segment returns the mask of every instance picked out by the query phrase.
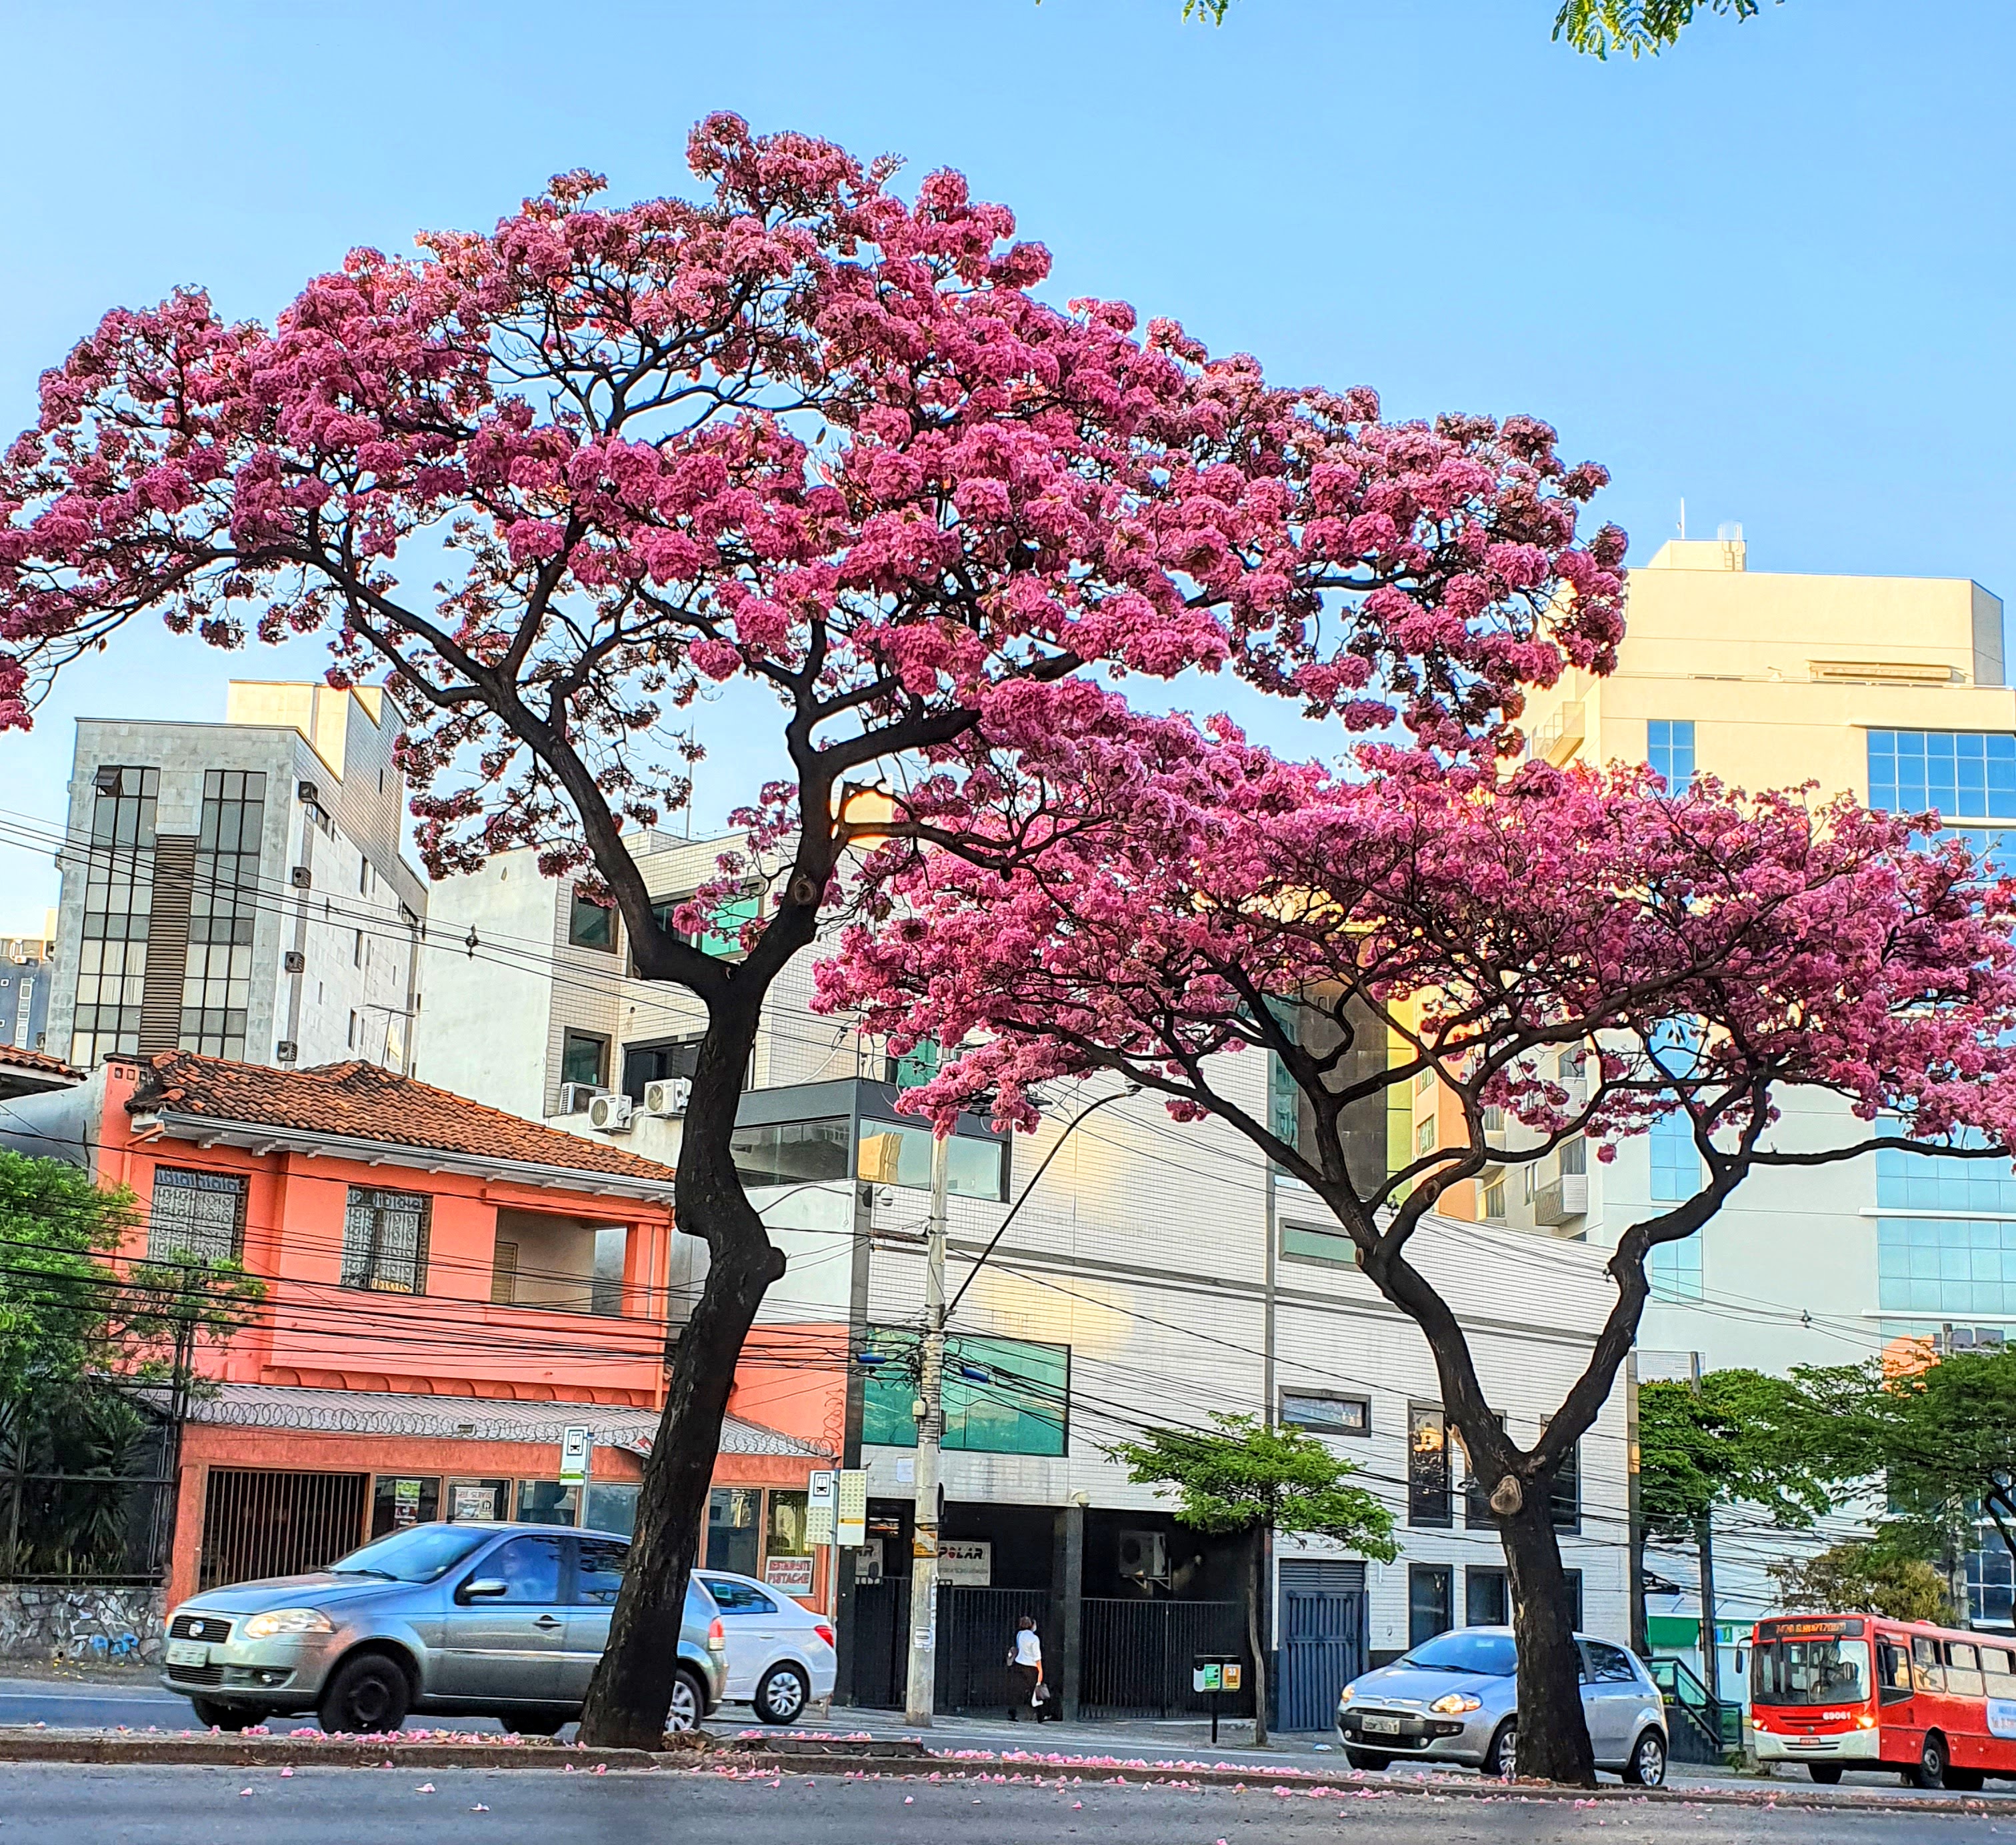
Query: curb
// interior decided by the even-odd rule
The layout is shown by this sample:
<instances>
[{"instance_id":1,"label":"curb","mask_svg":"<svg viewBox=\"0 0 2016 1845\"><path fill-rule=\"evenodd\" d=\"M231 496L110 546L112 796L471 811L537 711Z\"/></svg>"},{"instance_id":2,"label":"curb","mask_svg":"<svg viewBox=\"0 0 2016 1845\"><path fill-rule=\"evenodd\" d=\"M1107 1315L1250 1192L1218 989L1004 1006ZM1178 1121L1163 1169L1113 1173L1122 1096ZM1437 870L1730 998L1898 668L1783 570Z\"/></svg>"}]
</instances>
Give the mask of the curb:
<instances>
[{"instance_id":1,"label":"curb","mask_svg":"<svg viewBox=\"0 0 2016 1845\"><path fill-rule=\"evenodd\" d=\"M1051 1762L1036 1757L932 1754L921 1745L792 1740L780 1747L728 1744L667 1752L535 1742L515 1744L203 1735L141 1736L40 1728L0 1733L0 1763L257 1768L474 1768L596 1773L650 1771L751 1776L767 1774L916 1776L923 1772L943 1780L1231 1788L1330 1798L1439 1797L1492 1802L1734 1807L1762 1811L1865 1811L1969 1817L2016 1811L2016 1804L1809 1790L1766 1799L1739 1790L1600 1786L1593 1789L1477 1779L1398 1779L1351 1775L1330 1779L1306 1771L1138 1762Z\"/></svg>"}]
</instances>

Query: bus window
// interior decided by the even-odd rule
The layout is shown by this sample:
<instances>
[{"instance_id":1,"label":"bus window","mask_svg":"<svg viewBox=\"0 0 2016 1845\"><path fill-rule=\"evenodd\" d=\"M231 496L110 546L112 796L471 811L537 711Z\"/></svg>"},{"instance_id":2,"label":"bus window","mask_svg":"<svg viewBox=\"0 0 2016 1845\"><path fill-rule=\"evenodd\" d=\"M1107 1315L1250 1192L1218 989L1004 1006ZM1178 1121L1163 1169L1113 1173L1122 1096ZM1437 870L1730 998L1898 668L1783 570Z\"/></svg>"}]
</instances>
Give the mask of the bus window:
<instances>
[{"instance_id":1,"label":"bus window","mask_svg":"<svg viewBox=\"0 0 2016 1845\"><path fill-rule=\"evenodd\" d=\"M1920 1692L1942 1692L1946 1688L1939 1642L1927 1636L1913 1636L1912 1642L1913 1669L1915 1687Z\"/></svg>"},{"instance_id":2,"label":"bus window","mask_svg":"<svg viewBox=\"0 0 2016 1845\"><path fill-rule=\"evenodd\" d=\"M1887 1638L1877 1642L1877 1667L1881 1701L1886 1704L1906 1702L1912 1695L1909 1659L1906 1651Z\"/></svg>"},{"instance_id":3,"label":"bus window","mask_svg":"<svg viewBox=\"0 0 2016 1845\"><path fill-rule=\"evenodd\" d=\"M1986 1696L1999 1699L2016 1699L2016 1660L2012 1660L2010 1651L2003 1648L1983 1647L1980 1649Z\"/></svg>"},{"instance_id":4,"label":"bus window","mask_svg":"<svg viewBox=\"0 0 2016 1845\"><path fill-rule=\"evenodd\" d=\"M1949 1694L1978 1697L1985 1695L1983 1677L1976 1648L1971 1645L1949 1642L1946 1645L1946 1689Z\"/></svg>"}]
</instances>

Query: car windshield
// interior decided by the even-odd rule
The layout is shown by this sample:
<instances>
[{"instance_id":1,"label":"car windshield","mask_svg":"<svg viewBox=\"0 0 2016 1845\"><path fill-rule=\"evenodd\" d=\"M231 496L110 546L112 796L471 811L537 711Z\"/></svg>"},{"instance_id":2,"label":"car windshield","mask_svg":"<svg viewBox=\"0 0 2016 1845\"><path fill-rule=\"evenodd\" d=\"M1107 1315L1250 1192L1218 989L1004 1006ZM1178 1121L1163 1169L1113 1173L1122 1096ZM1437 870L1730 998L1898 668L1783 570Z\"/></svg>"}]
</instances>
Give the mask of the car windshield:
<instances>
[{"instance_id":1,"label":"car windshield","mask_svg":"<svg viewBox=\"0 0 2016 1845\"><path fill-rule=\"evenodd\" d=\"M1395 1663L1401 1667L1507 1678L1515 1675L1517 1663L1516 1645L1512 1635L1459 1629L1438 1635L1407 1653Z\"/></svg>"},{"instance_id":2,"label":"car windshield","mask_svg":"<svg viewBox=\"0 0 2016 1845\"><path fill-rule=\"evenodd\" d=\"M494 1534L489 1530L441 1523L412 1526L367 1545L330 1565L333 1573L372 1575L402 1582L423 1583L437 1580Z\"/></svg>"}]
</instances>

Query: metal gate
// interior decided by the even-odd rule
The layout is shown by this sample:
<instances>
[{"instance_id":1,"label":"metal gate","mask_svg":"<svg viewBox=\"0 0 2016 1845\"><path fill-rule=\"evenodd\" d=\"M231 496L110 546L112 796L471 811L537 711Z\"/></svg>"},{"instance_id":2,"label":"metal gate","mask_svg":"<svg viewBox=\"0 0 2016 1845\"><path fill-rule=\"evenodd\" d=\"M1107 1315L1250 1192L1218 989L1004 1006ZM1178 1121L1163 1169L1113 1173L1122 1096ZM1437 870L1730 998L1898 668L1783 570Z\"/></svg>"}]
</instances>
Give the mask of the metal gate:
<instances>
[{"instance_id":1,"label":"metal gate","mask_svg":"<svg viewBox=\"0 0 2016 1845\"><path fill-rule=\"evenodd\" d=\"M1087 1598L1083 1606L1083 1658L1080 1711L1096 1715L1208 1714L1211 1699L1193 1689L1193 1655L1209 1652L1247 1658L1246 1608L1243 1602L1195 1602L1161 1599ZM1226 1715L1251 1714L1251 1669L1244 1674L1244 1689L1224 1707Z\"/></svg>"},{"instance_id":2,"label":"metal gate","mask_svg":"<svg viewBox=\"0 0 2016 1845\"><path fill-rule=\"evenodd\" d=\"M363 1541L370 1476L364 1473L306 1473L211 1469L207 1475L199 1566L198 1588L318 1570L355 1548Z\"/></svg>"},{"instance_id":3,"label":"metal gate","mask_svg":"<svg viewBox=\"0 0 2016 1845\"><path fill-rule=\"evenodd\" d=\"M1053 1671L1057 1656L1056 1637L1041 1635L1051 1606L1047 1590L946 1585L938 1593L937 1708L949 1712L1006 1712L1010 1697L1007 1660L1021 1617L1034 1617Z\"/></svg>"},{"instance_id":4,"label":"metal gate","mask_svg":"<svg viewBox=\"0 0 2016 1845\"><path fill-rule=\"evenodd\" d=\"M866 1708L902 1710L905 1703L910 1584L908 1579L890 1577L875 1582L856 1584L853 1598L853 1702Z\"/></svg>"},{"instance_id":5,"label":"metal gate","mask_svg":"<svg viewBox=\"0 0 2016 1845\"><path fill-rule=\"evenodd\" d=\"M1363 1564L1317 1559L1283 1559L1280 1565L1280 1621L1277 1656L1279 1663L1278 1728L1285 1732L1330 1730L1334 1722L1337 1695L1342 1686L1366 1670L1366 1613Z\"/></svg>"}]
</instances>

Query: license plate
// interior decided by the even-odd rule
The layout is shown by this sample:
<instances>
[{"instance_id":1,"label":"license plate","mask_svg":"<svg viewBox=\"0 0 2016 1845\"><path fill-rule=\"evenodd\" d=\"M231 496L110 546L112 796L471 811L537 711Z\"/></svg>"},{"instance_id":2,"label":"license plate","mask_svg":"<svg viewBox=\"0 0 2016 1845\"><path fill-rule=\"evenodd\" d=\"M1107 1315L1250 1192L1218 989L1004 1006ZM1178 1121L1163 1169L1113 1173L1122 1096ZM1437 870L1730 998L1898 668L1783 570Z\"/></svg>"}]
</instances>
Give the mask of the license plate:
<instances>
[{"instance_id":1,"label":"license plate","mask_svg":"<svg viewBox=\"0 0 2016 1845\"><path fill-rule=\"evenodd\" d=\"M202 1666L209 1664L211 1651L206 1644L182 1642L169 1643L166 1649L166 1660L168 1665Z\"/></svg>"},{"instance_id":2,"label":"license plate","mask_svg":"<svg viewBox=\"0 0 2016 1845\"><path fill-rule=\"evenodd\" d=\"M1396 1735L1401 1733L1402 1725L1400 1720L1391 1717L1369 1715L1361 1717L1361 1728L1366 1733Z\"/></svg>"}]
</instances>

